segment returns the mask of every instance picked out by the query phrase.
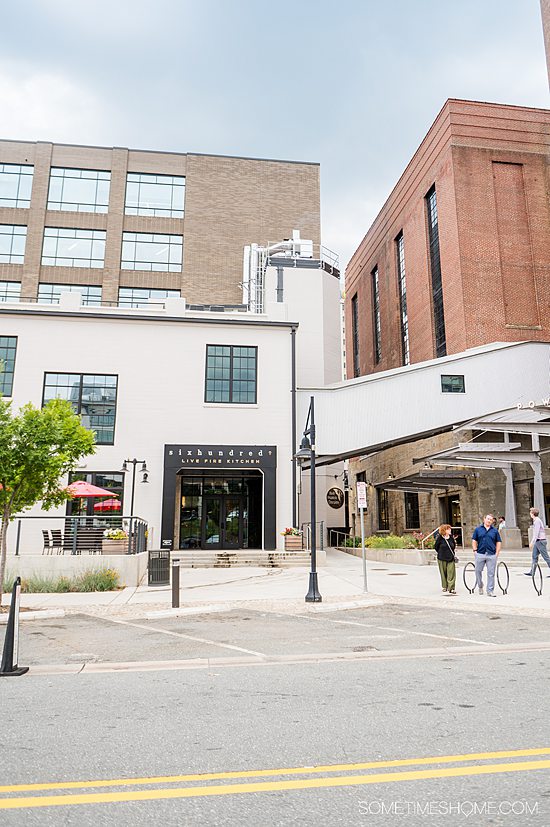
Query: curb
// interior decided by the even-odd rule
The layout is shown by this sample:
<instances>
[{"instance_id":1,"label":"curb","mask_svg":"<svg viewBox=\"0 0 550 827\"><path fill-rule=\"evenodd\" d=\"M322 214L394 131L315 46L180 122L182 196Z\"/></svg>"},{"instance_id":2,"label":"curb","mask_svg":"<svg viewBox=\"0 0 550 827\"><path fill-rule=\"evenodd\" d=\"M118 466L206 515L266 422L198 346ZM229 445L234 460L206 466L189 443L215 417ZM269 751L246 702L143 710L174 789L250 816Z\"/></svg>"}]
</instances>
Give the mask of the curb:
<instances>
[{"instance_id":1,"label":"curb","mask_svg":"<svg viewBox=\"0 0 550 827\"><path fill-rule=\"evenodd\" d=\"M206 614L220 612L227 612L232 611L232 607L225 604L217 604L213 605L206 605L187 608L177 608L145 612L144 617L147 619L155 619L175 617L200 614Z\"/></svg>"},{"instance_id":2,"label":"curb","mask_svg":"<svg viewBox=\"0 0 550 827\"><path fill-rule=\"evenodd\" d=\"M51 610L40 610L24 612L19 612L19 621L28 621L59 618L65 617L65 610L61 609L53 609ZM0 625L4 625L7 624L9 613L2 613L0 616Z\"/></svg>"}]
</instances>

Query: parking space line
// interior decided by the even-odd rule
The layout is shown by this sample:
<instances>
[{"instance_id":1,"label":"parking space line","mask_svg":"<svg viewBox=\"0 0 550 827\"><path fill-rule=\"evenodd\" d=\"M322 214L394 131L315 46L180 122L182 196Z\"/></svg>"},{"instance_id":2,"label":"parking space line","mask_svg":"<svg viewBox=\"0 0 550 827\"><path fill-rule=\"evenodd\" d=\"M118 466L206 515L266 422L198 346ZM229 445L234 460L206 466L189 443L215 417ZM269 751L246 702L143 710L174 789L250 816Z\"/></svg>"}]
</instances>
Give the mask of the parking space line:
<instances>
[{"instance_id":1,"label":"parking space line","mask_svg":"<svg viewBox=\"0 0 550 827\"><path fill-rule=\"evenodd\" d=\"M223 643L212 640L160 628L159 627L106 617L102 618L110 622L137 628L179 638L211 645L218 647L251 655L261 658L267 657L265 653L261 653L256 651L233 645Z\"/></svg>"},{"instance_id":2,"label":"parking space line","mask_svg":"<svg viewBox=\"0 0 550 827\"><path fill-rule=\"evenodd\" d=\"M488 646L495 645L490 642L432 633L421 632L416 630L397 627L382 626L377 624L366 624L358 621L344 620L340 620L331 618L327 618L328 621L333 623L357 626L361 627L400 632L408 634L444 640L475 644L482 646Z\"/></svg>"}]
</instances>

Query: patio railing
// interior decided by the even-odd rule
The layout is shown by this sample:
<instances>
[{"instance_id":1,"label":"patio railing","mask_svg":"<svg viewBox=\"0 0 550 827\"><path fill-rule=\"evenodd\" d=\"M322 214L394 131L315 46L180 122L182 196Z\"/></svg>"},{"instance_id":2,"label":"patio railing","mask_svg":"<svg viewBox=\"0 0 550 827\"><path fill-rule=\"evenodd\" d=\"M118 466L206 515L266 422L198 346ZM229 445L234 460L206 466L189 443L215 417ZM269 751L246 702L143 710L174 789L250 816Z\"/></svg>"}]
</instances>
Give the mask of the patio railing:
<instances>
[{"instance_id":1,"label":"patio railing","mask_svg":"<svg viewBox=\"0 0 550 827\"><path fill-rule=\"evenodd\" d=\"M34 516L20 515L11 522L8 534L8 553L17 556L24 554L43 554L47 555L64 554L80 555L85 554L136 554L147 550L148 522L139 516L102 515L84 516ZM105 531L111 529L123 529L126 535L118 540L105 537Z\"/></svg>"}]
</instances>

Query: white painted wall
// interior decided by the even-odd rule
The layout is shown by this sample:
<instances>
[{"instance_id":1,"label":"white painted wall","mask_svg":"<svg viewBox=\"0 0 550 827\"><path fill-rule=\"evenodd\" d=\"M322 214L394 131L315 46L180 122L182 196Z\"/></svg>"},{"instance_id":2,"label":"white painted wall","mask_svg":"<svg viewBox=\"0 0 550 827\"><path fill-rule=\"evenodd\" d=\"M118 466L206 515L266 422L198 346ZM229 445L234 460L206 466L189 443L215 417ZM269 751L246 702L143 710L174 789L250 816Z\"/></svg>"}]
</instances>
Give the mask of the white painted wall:
<instances>
[{"instance_id":1,"label":"white painted wall","mask_svg":"<svg viewBox=\"0 0 550 827\"><path fill-rule=\"evenodd\" d=\"M118 471L126 458L146 459L149 471L149 485L136 482L135 511L152 525L154 548L160 539L160 519L163 476L163 450L166 443L244 444L275 444L278 448L277 488L277 526L290 525L292 520L291 463L291 328L250 326L238 319L230 326L213 324L208 318L197 324L174 321L159 321L159 313L149 320L139 320L123 314L93 318L84 310L74 317L59 316L46 306L39 315L27 316L17 312L0 316L0 335L18 336L13 399L15 408L29 402L41 406L45 371L119 375L114 446L98 446L96 454L82 462L87 471ZM206 344L256 345L258 349L258 393L256 405L206 404L204 400ZM125 513L129 513L131 476L126 474ZM12 527L10 547L15 542L15 532ZM48 514L64 514L64 508ZM37 514L41 511L36 508L28 513Z\"/></svg>"},{"instance_id":2,"label":"white painted wall","mask_svg":"<svg viewBox=\"0 0 550 827\"><path fill-rule=\"evenodd\" d=\"M298 395L298 421L305 420L311 394L315 396L318 453L326 455L340 454L378 445L388 447L394 441L424 433L533 400L539 401L550 396L550 344L526 342L489 345L431 361L334 384L329 387L302 386ZM464 375L466 394L441 393L441 374Z\"/></svg>"}]
</instances>

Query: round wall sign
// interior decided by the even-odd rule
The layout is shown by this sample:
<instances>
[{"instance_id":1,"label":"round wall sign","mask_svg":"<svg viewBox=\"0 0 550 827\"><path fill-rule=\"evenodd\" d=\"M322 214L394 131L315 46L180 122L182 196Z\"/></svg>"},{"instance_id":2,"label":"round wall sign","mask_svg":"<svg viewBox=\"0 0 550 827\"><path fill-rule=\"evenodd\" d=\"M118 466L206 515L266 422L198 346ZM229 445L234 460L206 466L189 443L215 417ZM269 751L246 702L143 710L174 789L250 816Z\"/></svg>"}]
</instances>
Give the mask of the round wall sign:
<instances>
[{"instance_id":1,"label":"round wall sign","mask_svg":"<svg viewBox=\"0 0 550 827\"><path fill-rule=\"evenodd\" d=\"M335 509L341 508L343 505L345 500L344 493L341 489L334 487L328 490L326 495L326 499L329 506Z\"/></svg>"}]
</instances>

